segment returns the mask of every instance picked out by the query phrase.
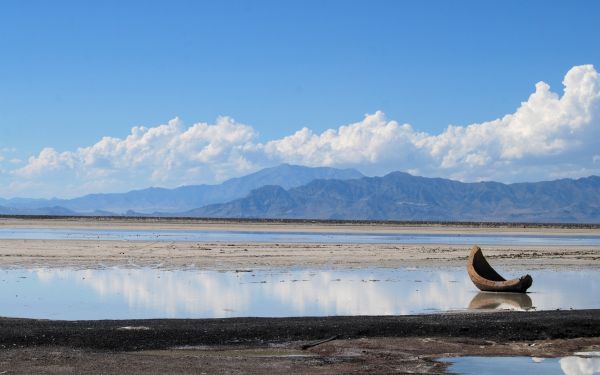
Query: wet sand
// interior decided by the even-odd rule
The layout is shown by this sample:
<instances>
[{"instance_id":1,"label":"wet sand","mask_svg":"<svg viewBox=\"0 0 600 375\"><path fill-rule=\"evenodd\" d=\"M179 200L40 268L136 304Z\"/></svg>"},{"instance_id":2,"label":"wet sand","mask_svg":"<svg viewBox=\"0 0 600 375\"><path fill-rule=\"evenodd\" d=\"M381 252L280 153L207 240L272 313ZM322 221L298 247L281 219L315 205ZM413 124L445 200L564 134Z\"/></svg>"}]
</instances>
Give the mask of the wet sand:
<instances>
[{"instance_id":1,"label":"wet sand","mask_svg":"<svg viewBox=\"0 0 600 375\"><path fill-rule=\"evenodd\" d=\"M446 365L433 360L437 357L460 355L566 355L578 350L600 350L600 310L575 311L463 313L411 316L310 318L108 321L70 322L0 318L0 373L116 373L266 373L306 374L379 373L444 373ZM0 267L66 267L91 268L111 266L177 268L186 267L219 270L298 267L339 268L426 266L435 267L463 265L467 257L469 246L430 245L345 244L291 244L184 242L45 240L0 240ZM281 231L455 233L493 233L572 235L599 235L599 227L487 225L407 225L374 223L248 222L180 220L82 219L28 219L0 218L0 228L90 228ZM484 248L485 255L495 264L512 269L552 268L600 268L600 247L560 246L494 246ZM337 339L302 351L303 344L333 337Z\"/></svg>"}]
</instances>

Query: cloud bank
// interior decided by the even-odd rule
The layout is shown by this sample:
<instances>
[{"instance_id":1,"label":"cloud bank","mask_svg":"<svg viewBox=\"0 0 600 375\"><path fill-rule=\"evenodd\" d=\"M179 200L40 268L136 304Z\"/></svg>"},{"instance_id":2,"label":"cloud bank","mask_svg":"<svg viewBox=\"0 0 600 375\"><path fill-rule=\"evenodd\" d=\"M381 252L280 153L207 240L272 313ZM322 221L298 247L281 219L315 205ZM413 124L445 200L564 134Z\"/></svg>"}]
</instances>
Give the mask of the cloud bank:
<instances>
[{"instance_id":1,"label":"cloud bank","mask_svg":"<svg viewBox=\"0 0 600 375\"><path fill-rule=\"evenodd\" d=\"M212 183L284 162L312 166L354 167L366 174L381 174L394 170L402 170L421 175L452 178L464 181L494 180L506 182L540 180L600 174L600 75L591 64L569 69L563 80L564 90L562 97L543 82L536 83L534 92L512 113L495 120L463 126L449 125L440 135L416 131L410 124L402 124L387 118L383 112L368 114L360 121L317 133L305 128L283 138L260 143L256 129L225 116L217 118L214 123L197 123L187 127L177 118L156 127L135 126L126 138L104 137L95 144L69 151L58 151L48 146L18 168L8 166L0 160L0 172L9 182L0 191L4 195L78 195L98 191L119 191L156 185L173 187L184 184Z\"/></svg>"}]
</instances>

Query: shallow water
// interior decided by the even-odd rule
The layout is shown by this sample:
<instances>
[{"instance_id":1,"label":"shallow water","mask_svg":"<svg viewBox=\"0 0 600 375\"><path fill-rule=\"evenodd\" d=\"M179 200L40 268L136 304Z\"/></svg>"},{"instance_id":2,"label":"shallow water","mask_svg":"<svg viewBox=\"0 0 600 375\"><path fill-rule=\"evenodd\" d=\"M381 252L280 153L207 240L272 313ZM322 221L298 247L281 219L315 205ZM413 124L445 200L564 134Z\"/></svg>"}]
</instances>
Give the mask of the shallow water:
<instances>
[{"instance_id":1,"label":"shallow water","mask_svg":"<svg viewBox=\"0 0 600 375\"><path fill-rule=\"evenodd\" d=\"M576 353L576 355L559 358L515 357L461 357L447 358L440 360L443 362L450 362L451 364L448 369L449 373L465 375L471 374L476 375L496 375L505 374L520 375L543 374L551 375L555 374L578 375L585 375L600 374L600 356L596 353Z\"/></svg>"},{"instance_id":2,"label":"shallow water","mask_svg":"<svg viewBox=\"0 0 600 375\"><path fill-rule=\"evenodd\" d=\"M283 269L267 271L238 270L241 272L222 272L190 269L186 270L166 270L149 268L61 269L28 268L0 269L0 316L61 319L201 318L257 316L264 317L347 315L394 315L427 313L471 309L486 309L539 310L600 308L600 272L592 270L571 271L539 270L532 272L534 283L528 294L499 294L478 292L469 279L463 267L452 268L352 269Z\"/></svg>"},{"instance_id":3,"label":"shallow water","mask_svg":"<svg viewBox=\"0 0 600 375\"><path fill-rule=\"evenodd\" d=\"M0 239L36 239L59 240L84 240L95 239L99 240L156 241L237 242L290 243L375 243L398 244L441 244L468 245L476 243L482 245L559 245L600 246L600 235L563 236L555 235L525 234L521 235L509 234L432 234L412 233L390 234L357 233L287 232L240 231L142 230L126 230L112 229L108 230L56 228L46 229L32 228L0 228Z\"/></svg>"}]
</instances>

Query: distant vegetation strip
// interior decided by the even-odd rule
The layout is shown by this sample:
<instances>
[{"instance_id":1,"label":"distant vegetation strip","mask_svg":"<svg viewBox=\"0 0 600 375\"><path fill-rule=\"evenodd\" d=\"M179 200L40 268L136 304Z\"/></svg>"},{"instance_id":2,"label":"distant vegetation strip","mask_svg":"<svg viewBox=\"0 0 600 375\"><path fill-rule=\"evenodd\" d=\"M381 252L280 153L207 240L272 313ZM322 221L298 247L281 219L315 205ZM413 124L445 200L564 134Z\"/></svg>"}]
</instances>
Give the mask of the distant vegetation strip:
<instances>
[{"instance_id":1,"label":"distant vegetation strip","mask_svg":"<svg viewBox=\"0 0 600 375\"><path fill-rule=\"evenodd\" d=\"M548 223L518 222L466 221L450 221L388 220L357 220L303 219L251 218L229 218L191 217L181 216L177 217L151 216L89 216L75 215L71 216L53 215L0 215L0 219L37 220L66 220L108 222L115 221L133 223L137 222L148 223L163 223L182 224L189 223L193 224L214 223L237 223L284 224L312 224L335 225L375 225L414 226L435 226L477 228L537 228L560 229L600 229L600 224L590 223Z\"/></svg>"}]
</instances>

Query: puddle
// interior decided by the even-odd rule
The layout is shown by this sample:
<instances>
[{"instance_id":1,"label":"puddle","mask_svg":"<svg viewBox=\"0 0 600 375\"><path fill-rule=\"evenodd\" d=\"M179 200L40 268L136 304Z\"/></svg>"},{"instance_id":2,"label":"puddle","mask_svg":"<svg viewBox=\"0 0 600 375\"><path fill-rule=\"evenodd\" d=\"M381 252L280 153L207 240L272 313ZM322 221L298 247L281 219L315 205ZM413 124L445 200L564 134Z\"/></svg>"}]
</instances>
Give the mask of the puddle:
<instances>
[{"instance_id":1,"label":"puddle","mask_svg":"<svg viewBox=\"0 0 600 375\"><path fill-rule=\"evenodd\" d=\"M538 270L532 272L534 283L528 294L491 293L478 292L469 279L463 267L448 268L356 269L283 269L266 271L226 272L199 270L166 270L147 268L70 269L20 268L0 269L0 316L77 320L82 319L187 318L317 316L338 315L405 315L471 309L543 310L600 308L600 272L589 270L572 271Z\"/></svg>"},{"instance_id":2,"label":"puddle","mask_svg":"<svg viewBox=\"0 0 600 375\"><path fill-rule=\"evenodd\" d=\"M600 374L600 358L597 354L587 355L589 353L576 353L576 355L559 358L519 357L457 357L440 359L441 362L449 362L448 373L464 375L470 374L477 375L490 375L505 374L509 373L514 375L548 374L585 375Z\"/></svg>"},{"instance_id":3,"label":"puddle","mask_svg":"<svg viewBox=\"0 0 600 375\"><path fill-rule=\"evenodd\" d=\"M216 231L164 230L112 230L54 228L50 229L26 228L0 228L0 239L35 239L58 240L116 240L139 241L186 241L209 242L251 242L274 243L374 243L397 244L435 244L468 245L475 243L482 245L542 245L565 246L573 245L584 246L600 246L600 235L563 236L559 235L470 234L432 234L412 233L390 234L356 233L288 232Z\"/></svg>"}]
</instances>

